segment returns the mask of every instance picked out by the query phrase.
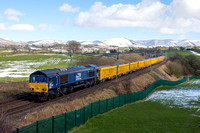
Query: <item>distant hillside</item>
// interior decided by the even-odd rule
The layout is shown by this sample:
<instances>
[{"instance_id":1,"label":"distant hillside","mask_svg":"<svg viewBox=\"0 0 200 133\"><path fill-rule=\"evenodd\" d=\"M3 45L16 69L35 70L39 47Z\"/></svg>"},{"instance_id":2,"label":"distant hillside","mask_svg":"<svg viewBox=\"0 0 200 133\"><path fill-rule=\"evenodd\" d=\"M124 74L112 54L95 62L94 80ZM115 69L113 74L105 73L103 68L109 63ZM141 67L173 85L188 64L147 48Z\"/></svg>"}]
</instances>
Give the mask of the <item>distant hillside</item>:
<instances>
[{"instance_id":1,"label":"distant hillside","mask_svg":"<svg viewBox=\"0 0 200 133\"><path fill-rule=\"evenodd\" d=\"M179 41L167 39L163 40L131 40L124 38L114 38L110 39L101 41L85 41L80 43L85 45L89 44L92 45L99 45L104 46L102 45L109 46L126 47L138 47L145 48L150 47L148 48L155 47L178 47L195 46L200 46L200 40L183 40Z\"/></svg>"},{"instance_id":2,"label":"distant hillside","mask_svg":"<svg viewBox=\"0 0 200 133\"><path fill-rule=\"evenodd\" d=\"M110 38L112 39L103 40L85 41L81 41L80 44L84 46L89 45L104 47L137 47L141 48L162 47L177 47L196 46L200 46L200 40L183 40L179 41L167 39L163 40L132 40L124 38ZM62 44L67 45L68 43L68 41L54 40L45 40L27 41L14 41L6 39L0 38L0 46L5 45L35 45L39 46L42 45L47 46L51 46L57 44Z\"/></svg>"},{"instance_id":3,"label":"distant hillside","mask_svg":"<svg viewBox=\"0 0 200 133\"><path fill-rule=\"evenodd\" d=\"M2 46L9 45L7 46L12 45L27 45L27 43L23 41L15 41L6 39L0 38L0 46Z\"/></svg>"},{"instance_id":4,"label":"distant hillside","mask_svg":"<svg viewBox=\"0 0 200 133\"><path fill-rule=\"evenodd\" d=\"M55 40L38 40L36 41L27 41L28 44L37 45L49 45L62 44L67 44L67 41Z\"/></svg>"}]
</instances>

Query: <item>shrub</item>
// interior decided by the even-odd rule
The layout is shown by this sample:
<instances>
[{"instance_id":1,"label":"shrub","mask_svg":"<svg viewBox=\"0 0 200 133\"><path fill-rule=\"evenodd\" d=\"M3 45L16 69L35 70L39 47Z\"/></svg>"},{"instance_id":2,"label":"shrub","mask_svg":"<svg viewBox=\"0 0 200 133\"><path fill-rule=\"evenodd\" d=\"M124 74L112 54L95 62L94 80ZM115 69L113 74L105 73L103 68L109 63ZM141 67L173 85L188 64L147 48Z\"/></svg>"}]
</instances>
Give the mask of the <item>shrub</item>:
<instances>
[{"instance_id":1,"label":"shrub","mask_svg":"<svg viewBox=\"0 0 200 133\"><path fill-rule=\"evenodd\" d=\"M168 70L169 70L168 73L170 75L174 75L179 78L180 76L184 75L183 68L183 67L180 63L180 61L176 60L178 61L174 61L172 64L171 62L167 64Z\"/></svg>"},{"instance_id":2,"label":"shrub","mask_svg":"<svg viewBox=\"0 0 200 133\"><path fill-rule=\"evenodd\" d=\"M185 57L187 58L186 59L187 61L194 70L195 73L195 75L198 69L199 71L200 67L200 59L199 59L194 55L189 55Z\"/></svg>"}]
</instances>

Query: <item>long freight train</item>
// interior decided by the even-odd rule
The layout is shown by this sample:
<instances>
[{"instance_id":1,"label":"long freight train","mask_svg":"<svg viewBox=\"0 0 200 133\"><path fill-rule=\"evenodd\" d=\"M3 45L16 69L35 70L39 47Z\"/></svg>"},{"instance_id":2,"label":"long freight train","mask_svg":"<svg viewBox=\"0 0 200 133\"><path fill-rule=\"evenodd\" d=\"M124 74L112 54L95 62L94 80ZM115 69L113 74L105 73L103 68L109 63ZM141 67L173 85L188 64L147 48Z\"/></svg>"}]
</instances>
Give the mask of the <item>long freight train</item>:
<instances>
[{"instance_id":1,"label":"long freight train","mask_svg":"<svg viewBox=\"0 0 200 133\"><path fill-rule=\"evenodd\" d=\"M92 65L84 66L77 66L61 68L53 69L42 70L34 72L30 75L29 82L31 98L32 96L36 102L43 99L47 100L48 99L52 99L68 93L73 91L76 88L81 87L81 86L86 88L98 83L103 82L106 80L115 78L117 72L116 71L117 67L116 65L112 66L108 66L100 67L90 64ZM124 75L137 70L144 68L162 61L165 59L165 56L161 56L159 57L145 60L141 61L118 65L118 76Z\"/></svg>"}]
</instances>

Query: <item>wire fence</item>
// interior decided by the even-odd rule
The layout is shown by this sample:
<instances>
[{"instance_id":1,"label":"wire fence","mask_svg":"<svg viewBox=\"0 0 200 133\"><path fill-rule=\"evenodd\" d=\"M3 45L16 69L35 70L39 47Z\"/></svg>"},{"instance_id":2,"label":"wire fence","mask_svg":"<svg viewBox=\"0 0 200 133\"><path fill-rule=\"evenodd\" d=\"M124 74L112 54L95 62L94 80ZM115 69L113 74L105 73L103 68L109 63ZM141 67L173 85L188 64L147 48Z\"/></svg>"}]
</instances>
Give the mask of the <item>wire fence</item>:
<instances>
[{"instance_id":1,"label":"wire fence","mask_svg":"<svg viewBox=\"0 0 200 133\"><path fill-rule=\"evenodd\" d=\"M160 86L174 86L182 83L188 80L196 79L200 79L200 77L192 76L190 77L186 77L180 80L176 81L158 80L151 84L146 90L138 92L130 93L111 98L94 102L82 108L81 109L66 113L56 116L51 116L53 117L44 120L38 121L32 124L25 127L23 127L19 129L18 128L12 133L66 133L74 128L84 124L86 121L95 116L109 111L118 107L120 107L126 104L135 102L141 100L145 99L154 89Z\"/></svg>"}]
</instances>

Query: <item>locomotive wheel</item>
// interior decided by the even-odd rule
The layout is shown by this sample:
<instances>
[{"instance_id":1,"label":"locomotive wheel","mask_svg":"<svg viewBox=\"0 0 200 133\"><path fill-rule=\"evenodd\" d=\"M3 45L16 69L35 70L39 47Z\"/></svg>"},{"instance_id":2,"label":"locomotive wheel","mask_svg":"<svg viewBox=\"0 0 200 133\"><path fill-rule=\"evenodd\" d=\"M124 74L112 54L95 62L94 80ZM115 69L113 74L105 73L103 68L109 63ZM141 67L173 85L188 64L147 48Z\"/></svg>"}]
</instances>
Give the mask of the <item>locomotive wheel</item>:
<instances>
[{"instance_id":1,"label":"locomotive wheel","mask_svg":"<svg viewBox=\"0 0 200 133\"><path fill-rule=\"evenodd\" d=\"M69 91L70 93L73 92L74 88L71 86L70 85Z\"/></svg>"},{"instance_id":2,"label":"locomotive wheel","mask_svg":"<svg viewBox=\"0 0 200 133\"><path fill-rule=\"evenodd\" d=\"M54 99L55 98L53 94L51 93L49 93L48 98L50 99Z\"/></svg>"},{"instance_id":3,"label":"locomotive wheel","mask_svg":"<svg viewBox=\"0 0 200 133\"><path fill-rule=\"evenodd\" d=\"M54 93L55 97L59 97L60 95L59 91L57 90L55 90Z\"/></svg>"},{"instance_id":4,"label":"locomotive wheel","mask_svg":"<svg viewBox=\"0 0 200 133\"><path fill-rule=\"evenodd\" d=\"M91 85L91 83L90 82L86 82L85 87L85 88L89 88Z\"/></svg>"},{"instance_id":5,"label":"locomotive wheel","mask_svg":"<svg viewBox=\"0 0 200 133\"><path fill-rule=\"evenodd\" d=\"M29 101L34 101L34 95L31 95L30 93L29 97Z\"/></svg>"}]
</instances>

